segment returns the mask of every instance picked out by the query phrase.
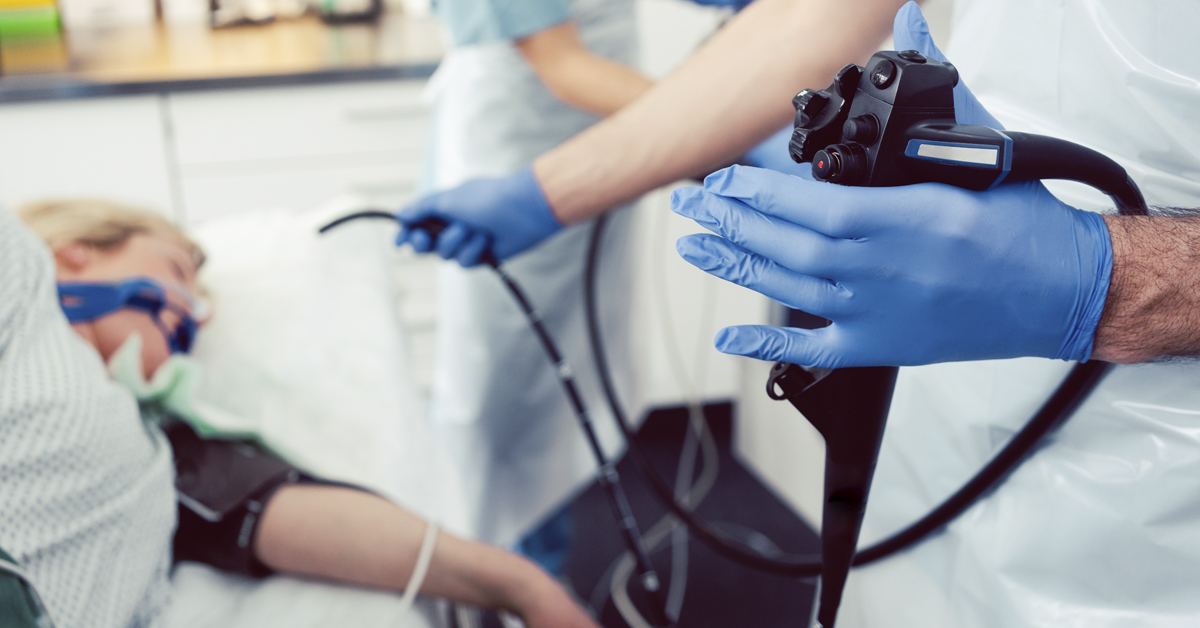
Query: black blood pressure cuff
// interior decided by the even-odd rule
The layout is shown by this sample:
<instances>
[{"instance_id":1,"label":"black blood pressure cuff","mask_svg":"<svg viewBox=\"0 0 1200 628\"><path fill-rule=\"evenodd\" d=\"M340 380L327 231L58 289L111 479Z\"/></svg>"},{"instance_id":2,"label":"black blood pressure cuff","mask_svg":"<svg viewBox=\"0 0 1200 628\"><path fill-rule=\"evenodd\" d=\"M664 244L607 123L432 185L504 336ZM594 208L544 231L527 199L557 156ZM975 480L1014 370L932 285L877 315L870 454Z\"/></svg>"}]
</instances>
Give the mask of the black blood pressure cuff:
<instances>
[{"instance_id":1,"label":"black blood pressure cuff","mask_svg":"<svg viewBox=\"0 0 1200 628\"><path fill-rule=\"evenodd\" d=\"M264 509L277 490L289 484L314 484L366 490L356 486L321 479L307 474L252 441L202 438L183 420L170 420L162 426L174 450L178 504L178 522L174 539L174 562L191 561L204 563L228 572L258 578L271 575L274 571L258 559L254 551L254 542Z\"/></svg>"}]
</instances>

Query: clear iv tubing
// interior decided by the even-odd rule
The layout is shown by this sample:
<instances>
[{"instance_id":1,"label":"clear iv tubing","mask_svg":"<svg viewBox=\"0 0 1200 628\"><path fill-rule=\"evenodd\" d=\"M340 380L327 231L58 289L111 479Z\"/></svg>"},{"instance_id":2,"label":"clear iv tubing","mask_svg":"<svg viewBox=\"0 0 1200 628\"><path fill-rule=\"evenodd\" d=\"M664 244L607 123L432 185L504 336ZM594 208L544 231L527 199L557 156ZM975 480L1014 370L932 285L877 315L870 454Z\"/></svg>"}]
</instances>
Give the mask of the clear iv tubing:
<instances>
[{"instance_id":1,"label":"clear iv tubing","mask_svg":"<svg viewBox=\"0 0 1200 628\"><path fill-rule=\"evenodd\" d=\"M660 580L651 563L644 542L622 486L616 467L603 451L588 412L574 382L574 372L559 351L545 327L541 317L518 284L503 270L498 259L488 250L481 260L490 266L508 290L530 324L552 364L555 373L568 398L598 465L597 482L605 492L628 550L633 554L643 589L650 595L658 612L664 610L659 601ZM321 227L317 232L323 234L347 222L362 218L385 218L400 222L395 214L379 210L366 210L341 217ZM434 239L447 225L438 219L429 219L407 226L428 231Z\"/></svg>"},{"instance_id":2,"label":"clear iv tubing","mask_svg":"<svg viewBox=\"0 0 1200 628\"><path fill-rule=\"evenodd\" d=\"M685 438L676 471L674 498L692 510L699 505L714 485L719 471L719 456L700 404L696 381L703 381L707 364L707 331L713 309L711 283L706 283L703 298L704 315L699 326L699 356L694 378L684 377L687 369L672 329L669 302L665 297L667 288L662 258L653 267L662 337L678 383L687 398L688 418ZM670 621L679 621L687 584L689 534L687 527L669 512L646 532L644 538L649 551L653 553L667 534L671 536L671 573L664 612ZM648 624L640 614L628 595L626 584L634 566L629 553L622 553L601 578L589 601L593 609L602 608L603 600L597 600L597 591L607 583L609 595L621 617L632 628L647 628ZM589 330L593 332L594 351L603 346L595 320L595 287L599 248L607 217L603 215L595 219L586 259L585 278L587 289L585 301L589 316ZM703 464L700 476L693 484L697 446L702 450ZM665 226L665 214L660 214L655 221L656 234Z\"/></svg>"}]
</instances>

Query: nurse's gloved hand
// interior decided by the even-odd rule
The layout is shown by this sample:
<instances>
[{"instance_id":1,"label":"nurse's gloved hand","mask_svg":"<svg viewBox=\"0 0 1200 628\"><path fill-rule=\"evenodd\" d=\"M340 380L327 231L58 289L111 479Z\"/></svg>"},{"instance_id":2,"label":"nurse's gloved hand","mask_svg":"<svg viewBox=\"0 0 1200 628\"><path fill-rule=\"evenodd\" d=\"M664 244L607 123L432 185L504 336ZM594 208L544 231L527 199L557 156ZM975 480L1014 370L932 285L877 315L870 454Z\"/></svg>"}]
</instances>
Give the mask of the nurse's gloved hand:
<instances>
[{"instance_id":1,"label":"nurse's gloved hand","mask_svg":"<svg viewBox=\"0 0 1200 628\"><path fill-rule=\"evenodd\" d=\"M759 292L787 306L831 319L830 326L813 330L751 326L728 327L717 334L716 347L723 352L802 365L826 367L904 365L1029 356L1081 361L1090 357L1094 332L1104 305L1112 264L1111 242L1102 216L1063 205L1039 184L1010 184L980 193L935 183L889 188L858 188L805 180L767 170L735 166L710 175L702 187L676 190L671 208L719 235L689 235L677 241L677 250L687 261L714 275Z\"/></svg>"},{"instance_id":2,"label":"nurse's gloved hand","mask_svg":"<svg viewBox=\"0 0 1200 628\"><path fill-rule=\"evenodd\" d=\"M498 260L503 261L534 246L562 229L530 167L520 172L506 177L473 179L454 188L423 197L399 212L398 217L403 226L396 240L397 245L410 244L420 253L435 251L445 259L454 259L467 268L480 263L486 251L490 250ZM425 230L409 226L430 218L440 218L449 224L436 239Z\"/></svg>"},{"instance_id":3,"label":"nurse's gloved hand","mask_svg":"<svg viewBox=\"0 0 1200 628\"><path fill-rule=\"evenodd\" d=\"M731 7L737 10L740 10L751 3L754 0L690 0L695 4L708 6Z\"/></svg>"}]
</instances>

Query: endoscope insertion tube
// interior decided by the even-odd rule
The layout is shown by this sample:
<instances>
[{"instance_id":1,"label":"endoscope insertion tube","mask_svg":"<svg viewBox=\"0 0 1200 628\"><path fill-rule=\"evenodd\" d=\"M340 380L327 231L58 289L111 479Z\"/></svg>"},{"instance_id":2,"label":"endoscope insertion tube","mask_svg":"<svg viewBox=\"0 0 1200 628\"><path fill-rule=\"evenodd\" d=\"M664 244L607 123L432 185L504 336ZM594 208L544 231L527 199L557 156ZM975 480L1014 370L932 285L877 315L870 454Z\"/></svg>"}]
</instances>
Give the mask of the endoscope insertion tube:
<instances>
[{"instance_id":1,"label":"endoscope insertion tube","mask_svg":"<svg viewBox=\"0 0 1200 628\"><path fill-rule=\"evenodd\" d=\"M491 251L486 251L482 259L495 272L527 319L551 362L554 372L570 403L598 466L597 482L606 496L627 548L634 556L640 583L651 602L653 619L657 625L666 626L671 625L665 614L665 602L662 598L660 580L650 560L645 544L623 488L615 465L604 453L585 405L574 381L574 372L563 357L544 325L541 317L523 291L511 276L502 269L500 262ZM341 217L321 227L317 233L323 234L334 228L350 221L365 218L384 218L401 222L395 214L380 210L365 210ZM449 225L440 219L430 218L407 226L427 231L434 239Z\"/></svg>"}]
</instances>

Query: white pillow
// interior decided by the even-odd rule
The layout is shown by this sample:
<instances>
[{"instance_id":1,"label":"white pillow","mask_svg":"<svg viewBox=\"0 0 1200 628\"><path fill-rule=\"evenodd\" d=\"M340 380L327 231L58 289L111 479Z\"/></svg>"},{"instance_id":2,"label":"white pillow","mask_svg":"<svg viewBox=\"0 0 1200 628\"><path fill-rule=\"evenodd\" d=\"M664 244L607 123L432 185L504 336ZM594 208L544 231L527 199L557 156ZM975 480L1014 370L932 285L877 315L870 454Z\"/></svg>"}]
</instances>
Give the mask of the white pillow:
<instances>
[{"instance_id":1,"label":"white pillow","mask_svg":"<svg viewBox=\"0 0 1200 628\"><path fill-rule=\"evenodd\" d=\"M461 530L465 519L461 487L456 471L438 447L419 404L405 355L405 335L400 327L394 277L397 265L392 241L396 226L389 221L367 220L348 224L320 237L316 228L335 217L363 207L352 199L341 199L312 212L260 211L213 219L192 231L209 256L201 277L214 308L212 317L199 334L193 355L204 370L196 401L217 409L227 423L220 428L257 433L265 444L297 466L326 478L362 484L391 498L420 515L436 519L451 530Z\"/></svg>"}]
</instances>

